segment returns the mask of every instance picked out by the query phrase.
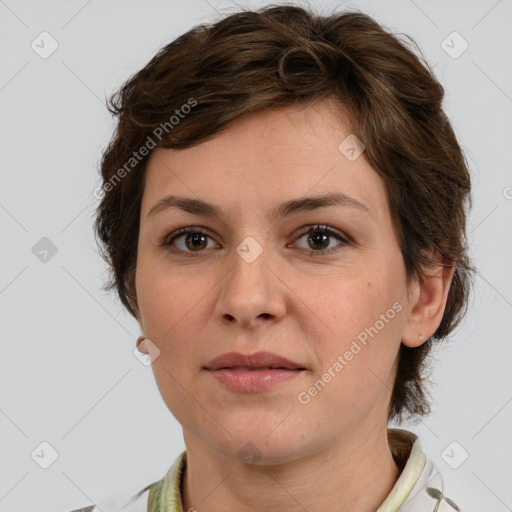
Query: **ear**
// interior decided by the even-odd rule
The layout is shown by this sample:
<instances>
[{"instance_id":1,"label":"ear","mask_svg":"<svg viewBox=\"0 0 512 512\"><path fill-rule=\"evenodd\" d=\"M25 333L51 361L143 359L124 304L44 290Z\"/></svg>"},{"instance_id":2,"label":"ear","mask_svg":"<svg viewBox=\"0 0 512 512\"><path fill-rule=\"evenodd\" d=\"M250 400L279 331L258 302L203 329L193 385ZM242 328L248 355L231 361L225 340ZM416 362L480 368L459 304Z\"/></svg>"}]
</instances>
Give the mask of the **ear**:
<instances>
[{"instance_id":1,"label":"ear","mask_svg":"<svg viewBox=\"0 0 512 512\"><path fill-rule=\"evenodd\" d=\"M425 276L421 280L417 280L411 284L409 295L408 317L404 326L401 342L405 345L412 348L420 346L425 342L433 335L440 324L443 316L447 300L455 269L455 265L449 266L444 266L440 264L435 267L430 267L426 269ZM429 256L434 256L430 252Z\"/></svg>"},{"instance_id":2,"label":"ear","mask_svg":"<svg viewBox=\"0 0 512 512\"><path fill-rule=\"evenodd\" d=\"M140 353L149 354L148 344L146 343L145 342L146 338L142 335L137 339L136 346Z\"/></svg>"},{"instance_id":3,"label":"ear","mask_svg":"<svg viewBox=\"0 0 512 512\"><path fill-rule=\"evenodd\" d=\"M142 323L140 318L140 314L139 310L136 296L129 294L130 300L133 307L136 313L136 318L141 328L142 333L139 337L136 342L136 346L140 353L149 354L149 350L147 342L145 343L146 338L143 333L144 333L144 327Z\"/></svg>"}]
</instances>

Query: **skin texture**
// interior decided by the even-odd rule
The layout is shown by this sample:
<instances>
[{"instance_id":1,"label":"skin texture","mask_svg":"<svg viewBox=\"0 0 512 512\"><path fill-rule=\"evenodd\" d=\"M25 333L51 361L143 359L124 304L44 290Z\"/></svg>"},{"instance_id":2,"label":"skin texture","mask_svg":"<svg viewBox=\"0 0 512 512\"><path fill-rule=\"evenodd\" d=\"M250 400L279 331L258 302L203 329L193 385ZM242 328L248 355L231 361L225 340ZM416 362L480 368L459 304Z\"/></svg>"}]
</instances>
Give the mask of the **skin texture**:
<instances>
[{"instance_id":1,"label":"skin texture","mask_svg":"<svg viewBox=\"0 0 512 512\"><path fill-rule=\"evenodd\" d=\"M205 143L183 150L155 149L149 160L142 203L136 275L137 308L142 333L161 351L153 363L154 376L166 405L183 427L188 462L184 483L184 510L233 511L288 510L375 512L400 476L387 444L387 415L400 343L416 347L433 334L441 320L453 271L439 267L421 282L406 283L404 264L392 223L383 181L362 155L350 162L337 147L351 133L348 121L325 102L258 112L232 125ZM254 353L260 350L274 352L301 364L307 370L292 380L261 393L241 394L227 390L204 367L211 359L226 352ZM360 333L375 324L395 303L402 307L358 352L306 405L298 400L299 393L306 391L347 351ZM349 206L328 206L271 220L270 213L280 202L329 194L343 193L366 205L369 211ZM152 205L169 194L208 201L221 209L221 216L198 215L172 206L148 217ZM250 264L235 250L248 235L262 247L262 253ZM183 234L168 247L158 245L181 227L195 227L208 237L195 242ZM325 232L326 240L311 240L317 224L328 225L350 241L346 244ZM255 464L244 464L238 452L247 442L257 457Z\"/></svg>"}]
</instances>

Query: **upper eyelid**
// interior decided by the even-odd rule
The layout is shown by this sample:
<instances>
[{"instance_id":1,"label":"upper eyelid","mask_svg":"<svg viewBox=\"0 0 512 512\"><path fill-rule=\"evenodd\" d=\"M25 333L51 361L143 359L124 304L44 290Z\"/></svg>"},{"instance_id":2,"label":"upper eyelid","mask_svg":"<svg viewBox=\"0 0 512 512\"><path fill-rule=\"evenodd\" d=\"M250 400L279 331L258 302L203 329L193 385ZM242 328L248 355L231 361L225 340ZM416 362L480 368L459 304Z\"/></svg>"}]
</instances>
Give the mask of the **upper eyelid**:
<instances>
[{"instance_id":1,"label":"upper eyelid","mask_svg":"<svg viewBox=\"0 0 512 512\"><path fill-rule=\"evenodd\" d=\"M329 225L325 224L312 224L303 227L298 236L302 236L307 233L315 230L322 231L326 231L332 236L339 236L341 239L349 241L349 237L341 231Z\"/></svg>"},{"instance_id":2,"label":"upper eyelid","mask_svg":"<svg viewBox=\"0 0 512 512\"><path fill-rule=\"evenodd\" d=\"M213 239L214 237L210 234L210 230L206 228L199 226L189 226L177 229L169 233L164 236L164 242L168 240L173 240L179 236L188 234L189 233L201 233L206 235Z\"/></svg>"}]
</instances>

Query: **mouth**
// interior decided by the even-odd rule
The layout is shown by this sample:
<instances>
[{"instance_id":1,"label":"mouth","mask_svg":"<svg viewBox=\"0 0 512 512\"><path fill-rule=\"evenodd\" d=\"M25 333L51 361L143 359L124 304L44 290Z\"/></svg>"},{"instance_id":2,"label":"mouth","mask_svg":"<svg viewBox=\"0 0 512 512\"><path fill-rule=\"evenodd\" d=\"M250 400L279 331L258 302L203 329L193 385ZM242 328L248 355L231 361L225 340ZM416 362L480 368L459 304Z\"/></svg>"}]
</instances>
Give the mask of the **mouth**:
<instances>
[{"instance_id":1,"label":"mouth","mask_svg":"<svg viewBox=\"0 0 512 512\"><path fill-rule=\"evenodd\" d=\"M281 370L306 370L304 366L280 355L268 352L261 351L253 354L244 354L236 352L225 353L217 357L208 363L204 368L211 371L223 370L242 371Z\"/></svg>"},{"instance_id":2,"label":"mouth","mask_svg":"<svg viewBox=\"0 0 512 512\"><path fill-rule=\"evenodd\" d=\"M225 367L212 370L209 371L231 370L232 371L252 371L277 370L298 371L305 370L305 368L297 368L275 367L268 366L264 367L250 367L237 366L233 367Z\"/></svg>"},{"instance_id":3,"label":"mouth","mask_svg":"<svg viewBox=\"0 0 512 512\"><path fill-rule=\"evenodd\" d=\"M234 393L260 393L269 391L278 386L298 378L306 370L304 366L280 355L267 352L258 352L254 354L245 354L233 352L220 355L214 359L204 368L226 389Z\"/></svg>"},{"instance_id":4,"label":"mouth","mask_svg":"<svg viewBox=\"0 0 512 512\"><path fill-rule=\"evenodd\" d=\"M274 388L300 377L306 369L300 368L290 369L278 367L248 367L237 366L233 367L226 367L208 371L225 389L233 393L240 394L254 394L268 392Z\"/></svg>"}]
</instances>

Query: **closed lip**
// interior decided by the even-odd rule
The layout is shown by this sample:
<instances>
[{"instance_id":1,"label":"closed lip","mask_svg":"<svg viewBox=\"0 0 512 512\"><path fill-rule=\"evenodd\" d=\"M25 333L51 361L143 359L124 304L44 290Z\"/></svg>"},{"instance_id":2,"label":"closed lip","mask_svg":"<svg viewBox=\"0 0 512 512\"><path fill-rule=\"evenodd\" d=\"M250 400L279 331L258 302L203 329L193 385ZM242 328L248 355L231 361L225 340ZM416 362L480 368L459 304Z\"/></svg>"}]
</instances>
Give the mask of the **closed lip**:
<instances>
[{"instance_id":1,"label":"closed lip","mask_svg":"<svg viewBox=\"0 0 512 512\"><path fill-rule=\"evenodd\" d=\"M204 368L211 371L234 368L241 369L245 368L254 369L260 369L264 368L277 369L277 368L291 370L306 370L303 366L291 360L276 354L269 352L262 351L252 354L245 354L237 352L233 352L225 353L211 360Z\"/></svg>"}]
</instances>

